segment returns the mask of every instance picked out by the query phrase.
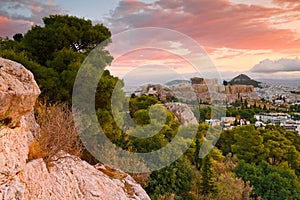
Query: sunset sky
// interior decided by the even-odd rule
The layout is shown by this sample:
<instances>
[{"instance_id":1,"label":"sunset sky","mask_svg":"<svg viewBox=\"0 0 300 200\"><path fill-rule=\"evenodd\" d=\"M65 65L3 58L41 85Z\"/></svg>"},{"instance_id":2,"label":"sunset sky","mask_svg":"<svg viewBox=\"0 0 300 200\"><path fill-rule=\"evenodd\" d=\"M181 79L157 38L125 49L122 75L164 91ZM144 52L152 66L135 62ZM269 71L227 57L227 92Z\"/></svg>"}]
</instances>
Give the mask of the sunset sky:
<instances>
[{"instance_id":1,"label":"sunset sky","mask_svg":"<svg viewBox=\"0 0 300 200\"><path fill-rule=\"evenodd\" d=\"M18 32L24 33L33 25L42 25L42 17L52 14L68 14L91 19L96 23L102 23L109 27L113 34L117 34L123 31L135 28L150 27L156 27L167 28L184 34L197 42L208 54L223 76L228 77L243 72L256 78L298 79L300 75L300 38L300 0L294 0L167 0L91 0L87 1L77 0L57 0L53 1L31 0L1 0L0 5L0 37L11 36ZM146 50L138 52L132 52L119 63L120 67L130 67L134 62L136 66L143 64L167 64L188 73L189 69L184 69L185 61L178 61L173 57L179 57L166 52L155 50ZM184 45L180 39L168 44L181 55L189 54L193 51ZM140 56L144 58L139 60Z\"/></svg>"}]
</instances>

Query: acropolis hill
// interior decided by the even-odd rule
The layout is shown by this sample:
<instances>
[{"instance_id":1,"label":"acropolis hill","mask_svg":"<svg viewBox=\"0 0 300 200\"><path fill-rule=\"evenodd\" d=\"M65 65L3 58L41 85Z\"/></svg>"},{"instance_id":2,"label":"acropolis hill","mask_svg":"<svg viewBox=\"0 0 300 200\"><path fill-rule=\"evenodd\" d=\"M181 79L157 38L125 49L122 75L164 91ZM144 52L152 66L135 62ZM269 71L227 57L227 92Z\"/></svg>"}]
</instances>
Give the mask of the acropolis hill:
<instances>
[{"instance_id":1,"label":"acropolis hill","mask_svg":"<svg viewBox=\"0 0 300 200\"><path fill-rule=\"evenodd\" d=\"M179 84L168 87L160 85L149 85L141 87L139 92L143 94L149 94L157 96L163 101L169 99L176 98L185 101L194 101L198 100L202 102L210 103L213 101L225 101L225 99L227 103L232 103L241 99L258 100L258 96L254 90L254 86L250 85L223 85L218 83L218 79L207 79L196 77L192 78L190 83L186 82L179 83Z\"/></svg>"}]
</instances>

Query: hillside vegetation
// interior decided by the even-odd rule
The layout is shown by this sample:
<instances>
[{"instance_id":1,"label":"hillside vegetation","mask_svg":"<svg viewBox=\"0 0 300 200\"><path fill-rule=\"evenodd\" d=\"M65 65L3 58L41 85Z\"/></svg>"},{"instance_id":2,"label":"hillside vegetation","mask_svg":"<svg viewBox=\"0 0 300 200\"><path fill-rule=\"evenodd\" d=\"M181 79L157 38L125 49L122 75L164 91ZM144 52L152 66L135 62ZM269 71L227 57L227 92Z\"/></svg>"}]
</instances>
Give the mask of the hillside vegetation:
<instances>
[{"instance_id":1,"label":"hillside vegetation","mask_svg":"<svg viewBox=\"0 0 300 200\"><path fill-rule=\"evenodd\" d=\"M228 83L232 85L251 85L255 87L259 87L260 82L256 81L252 79L246 75L245 74L242 74L238 75L238 76L234 78L230 81Z\"/></svg>"}]
</instances>

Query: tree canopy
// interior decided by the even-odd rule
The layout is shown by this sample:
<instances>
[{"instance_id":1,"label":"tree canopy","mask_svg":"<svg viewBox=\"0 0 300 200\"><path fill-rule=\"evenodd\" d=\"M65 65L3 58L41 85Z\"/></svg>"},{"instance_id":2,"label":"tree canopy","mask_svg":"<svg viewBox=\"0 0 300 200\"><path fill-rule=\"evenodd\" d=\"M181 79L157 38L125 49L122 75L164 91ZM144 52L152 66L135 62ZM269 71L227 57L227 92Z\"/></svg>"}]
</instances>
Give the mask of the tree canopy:
<instances>
[{"instance_id":1,"label":"tree canopy","mask_svg":"<svg viewBox=\"0 0 300 200\"><path fill-rule=\"evenodd\" d=\"M0 45L0 52L1 56L19 62L32 71L42 92L41 97L45 97L52 102L57 102L57 101L70 103L72 94L73 85L78 71L82 63L90 51L100 44L104 47L109 44L110 40L111 34L108 28L101 24L97 24L93 25L92 21L72 16L64 15L51 15L51 16L43 18L44 26L33 26L24 36L18 33L14 35L14 40L1 40ZM110 54L103 49L103 64L109 65L112 60ZM110 93L110 90L105 90L105 93ZM109 73L106 78L112 77ZM104 94L102 98L107 98Z\"/></svg>"},{"instance_id":2,"label":"tree canopy","mask_svg":"<svg viewBox=\"0 0 300 200\"><path fill-rule=\"evenodd\" d=\"M52 15L44 18L43 17L44 27L39 26L35 26L23 36L22 42L24 45L25 49L29 51L36 60L42 65L46 63L46 61L53 59L55 53L65 48L72 49L74 52L87 53L89 52L102 42L106 41L112 36L108 28L101 24L93 25L91 20L86 20L84 19L66 15L63 16L59 15Z\"/></svg>"}]
</instances>

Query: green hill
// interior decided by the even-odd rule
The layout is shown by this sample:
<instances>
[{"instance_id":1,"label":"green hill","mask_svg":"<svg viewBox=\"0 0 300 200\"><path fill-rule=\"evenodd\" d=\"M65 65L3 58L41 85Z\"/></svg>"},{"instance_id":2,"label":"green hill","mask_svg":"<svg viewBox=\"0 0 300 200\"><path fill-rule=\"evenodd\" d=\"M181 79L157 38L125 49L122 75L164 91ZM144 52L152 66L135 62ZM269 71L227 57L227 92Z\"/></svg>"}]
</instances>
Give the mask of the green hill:
<instances>
[{"instance_id":1,"label":"green hill","mask_svg":"<svg viewBox=\"0 0 300 200\"><path fill-rule=\"evenodd\" d=\"M260 82L256 81L252 79L246 75L245 74L242 74L238 75L238 76L234 78L229 82L228 83L232 85L253 85L255 87L259 87Z\"/></svg>"},{"instance_id":2,"label":"green hill","mask_svg":"<svg viewBox=\"0 0 300 200\"><path fill-rule=\"evenodd\" d=\"M239 75L231 80L232 81L227 82L231 85L253 85L255 87L259 87L260 82L256 81L252 79L248 76L244 74L241 74Z\"/></svg>"}]
</instances>

